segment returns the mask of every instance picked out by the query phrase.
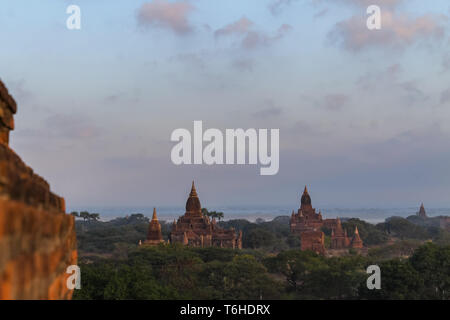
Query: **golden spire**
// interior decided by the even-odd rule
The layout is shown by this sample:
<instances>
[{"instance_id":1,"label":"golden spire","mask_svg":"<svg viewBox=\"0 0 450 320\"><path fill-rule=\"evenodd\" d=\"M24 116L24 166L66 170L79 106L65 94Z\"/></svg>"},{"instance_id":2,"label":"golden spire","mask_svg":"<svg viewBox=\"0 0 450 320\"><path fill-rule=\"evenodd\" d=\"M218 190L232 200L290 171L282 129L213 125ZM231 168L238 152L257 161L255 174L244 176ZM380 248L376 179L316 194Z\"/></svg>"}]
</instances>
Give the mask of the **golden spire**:
<instances>
[{"instance_id":1,"label":"golden spire","mask_svg":"<svg viewBox=\"0 0 450 320\"><path fill-rule=\"evenodd\" d=\"M190 194L191 197L198 197L195 187L194 181L192 181L192 186Z\"/></svg>"},{"instance_id":2,"label":"golden spire","mask_svg":"<svg viewBox=\"0 0 450 320\"><path fill-rule=\"evenodd\" d=\"M359 234L359 232L357 226L355 228L355 234Z\"/></svg>"},{"instance_id":3,"label":"golden spire","mask_svg":"<svg viewBox=\"0 0 450 320\"><path fill-rule=\"evenodd\" d=\"M154 208L153 211L152 221L157 221L158 219L157 220L156 208Z\"/></svg>"},{"instance_id":4,"label":"golden spire","mask_svg":"<svg viewBox=\"0 0 450 320\"><path fill-rule=\"evenodd\" d=\"M308 194L307 186L305 184L304 193L304 194Z\"/></svg>"}]
</instances>

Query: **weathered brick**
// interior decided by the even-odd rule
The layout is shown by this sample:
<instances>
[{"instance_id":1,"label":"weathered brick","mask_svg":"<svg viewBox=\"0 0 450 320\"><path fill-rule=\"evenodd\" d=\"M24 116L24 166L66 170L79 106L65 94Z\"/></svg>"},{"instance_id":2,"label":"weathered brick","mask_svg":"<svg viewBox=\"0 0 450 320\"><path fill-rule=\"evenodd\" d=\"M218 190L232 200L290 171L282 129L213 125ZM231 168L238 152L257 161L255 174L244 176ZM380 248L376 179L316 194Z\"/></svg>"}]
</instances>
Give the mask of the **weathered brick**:
<instances>
[{"instance_id":1,"label":"weathered brick","mask_svg":"<svg viewBox=\"0 0 450 320\"><path fill-rule=\"evenodd\" d=\"M50 186L44 179L33 172L8 145L9 139L9 131L14 129L13 114L17 111L16 103L0 80L0 299L70 299L73 292L66 287L66 280L69 275L65 273L67 266L77 263L77 249L74 218L65 213L65 202L63 198L56 195L50 191Z\"/></svg>"}]
</instances>

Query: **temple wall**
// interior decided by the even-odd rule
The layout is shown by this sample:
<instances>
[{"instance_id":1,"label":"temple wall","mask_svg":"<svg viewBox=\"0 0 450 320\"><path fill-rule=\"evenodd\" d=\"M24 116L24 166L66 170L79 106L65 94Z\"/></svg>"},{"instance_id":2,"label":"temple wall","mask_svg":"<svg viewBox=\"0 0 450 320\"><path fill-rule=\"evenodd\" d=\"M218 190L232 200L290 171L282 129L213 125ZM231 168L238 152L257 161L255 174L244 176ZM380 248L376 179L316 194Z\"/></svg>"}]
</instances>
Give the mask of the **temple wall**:
<instances>
[{"instance_id":1,"label":"temple wall","mask_svg":"<svg viewBox=\"0 0 450 320\"><path fill-rule=\"evenodd\" d=\"M66 282L69 275L65 273L68 266L77 264L77 251L74 219L71 215L65 214L65 204L64 199L51 192L49 184L41 177L34 173L9 146L9 132L14 129L13 115L17 108L13 98L0 80L0 299L70 299L73 292L67 288Z\"/></svg>"}]
</instances>

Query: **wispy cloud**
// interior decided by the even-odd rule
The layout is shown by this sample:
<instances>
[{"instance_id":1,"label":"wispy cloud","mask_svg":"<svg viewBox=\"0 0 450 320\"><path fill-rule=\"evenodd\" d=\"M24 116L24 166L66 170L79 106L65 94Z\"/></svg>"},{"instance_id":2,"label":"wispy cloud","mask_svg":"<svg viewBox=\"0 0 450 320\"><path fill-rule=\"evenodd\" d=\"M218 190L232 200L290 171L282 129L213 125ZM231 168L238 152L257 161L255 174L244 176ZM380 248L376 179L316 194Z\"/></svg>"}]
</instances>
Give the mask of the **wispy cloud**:
<instances>
[{"instance_id":1,"label":"wispy cloud","mask_svg":"<svg viewBox=\"0 0 450 320\"><path fill-rule=\"evenodd\" d=\"M253 71L255 63L254 62L252 59L244 58L240 58L238 59L237 59L232 62L232 66L236 69L240 71L244 71L249 72Z\"/></svg>"},{"instance_id":2,"label":"wispy cloud","mask_svg":"<svg viewBox=\"0 0 450 320\"><path fill-rule=\"evenodd\" d=\"M168 29L179 35L185 35L191 32L193 28L188 19L189 14L194 10L194 6L188 2L184 1L174 2L170 2L166 0L153 0L155 1L143 3L138 11L137 18L140 25Z\"/></svg>"},{"instance_id":3,"label":"wispy cloud","mask_svg":"<svg viewBox=\"0 0 450 320\"><path fill-rule=\"evenodd\" d=\"M323 96L323 97L316 105L319 107L324 108L331 111L338 111L340 110L349 102L350 98L348 95L342 94L327 94Z\"/></svg>"},{"instance_id":4,"label":"wispy cloud","mask_svg":"<svg viewBox=\"0 0 450 320\"><path fill-rule=\"evenodd\" d=\"M58 139L81 140L95 138L99 136L101 132L100 128L90 119L84 116L71 114L72 115L64 114L52 114L45 119L42 123L42 126L36 129L24 129L20 131L20 135L41 139L41 138L52 139Z\"/></svg>"},{"instance_id":5,"label":"wispy cloud","mask_svg":"<svg viewBox=\"0 0 450 320\"><path fill-rule=\"evenodd\" d=\"M378 5L383 6L381 12L381 30L369 30L366 25L366 16L358 14L337 22L334 29L328 35L329 40L333 43L339 45L348 50L355 52L368 48L381 47L395 49L402 49L415 43L421 40L426 40L430 38L442 38L445 32L443 25L444 20L442 16L438 16L430 14L424 14L415 17L405 14L397 12L396 7L404 1L398 0L385 0L377 3ZM358 10L365 6L370 4L371 1L341 0L343 2L358 6Z\"/></svg>"},{"instance_id":6,"label":"wispy cloud","mask_svg":"<svg viewBox=\"0 0 450 320\"><path fill-rule=\"evenodd\" d=\"M218 38L225 36L233 36L233 35L241 37L241 47L245 49L254 49L260 47L267 46L271 45L278 40L282 39L292 28L292 26L285 24L281 25L273 34L269 34L265 32L254 29L254 23L250 20L244 16L238 20L223 27L215 31L215 37Z\"/></svg>"},{"instance_id":7,"label":"wispy cloud","mask_svg":"<svg viewBox=\"0 0 450 320\"><path fill-rule=\"evenodd\" d=\"M281 107L275 105L274 101L272 100L267 100L261 109L257 111L252 114L255 118L259 118L264 119L272 117L276 117L282 114L283 110Z\"/></svg>"},{"instance_id":8,"label":"wispy cloud","mask_svg":"<svg viewBox=\"0 0 450 320\"><path fill-rule=\"evenodd\" d=\"M450 88L449 88L445 90L441 93L440 99L440 103L443 104L448 104L446 103L450 102Z\"/></svg>"},{"instance_id":9,"label":"wispy cloud","mask_svg":"<svg viewBox=\"0 0 450 320\"><path fill-rule=\"evenodd\" d=\"M274 15L279 14L283 9L284 8L292 4L292 3L298 1L296 0L275 0L271 2L268 7L269 11Z\"/></svg>"},{"instance_id":10,"label":"wispy cloud","mask_svg":"<svg viewBox=\"0 0 450 320\"><path fill-rule=\"evenodd\" d=\"M250 20L244 16L243 17L236 21L216 30L214 33L215 37L217 37L235 34L245 34L249 32L254 23Z\"/></svg>"}]
</instances>

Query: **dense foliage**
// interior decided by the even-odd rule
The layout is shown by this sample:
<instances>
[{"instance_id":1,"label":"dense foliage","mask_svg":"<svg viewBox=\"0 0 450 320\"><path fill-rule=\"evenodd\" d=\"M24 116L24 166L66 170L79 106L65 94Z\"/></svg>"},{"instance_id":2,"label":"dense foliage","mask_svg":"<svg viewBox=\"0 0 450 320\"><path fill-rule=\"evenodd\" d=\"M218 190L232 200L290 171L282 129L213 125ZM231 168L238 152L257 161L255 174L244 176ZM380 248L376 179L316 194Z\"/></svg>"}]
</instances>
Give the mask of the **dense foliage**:
<instances>
[{"instance_id":1,"label":"dense foliage","mask_svg":"<svg viewBox=\"0 0 450 320\"><path fill-rule=\"evenodd\" d=\"M124 218L119 218L106 222L89 219L77 220L76 225L81 269L82 289L75 292L74 299L387 299L449 299L450 285L450 233L437 227L435 222L411 218L406 219L394 217L376 225L370 224L358 219L342 219L342 225L351 235L356 225L364 242L369 248L366 256L361 256L351 249L336 257L326 257L299 250L300 242L299 238L290 234L288 217L279 217L269 222L260 219L254 223L244 220L220 221L219 226L226 228L234 227L238 231L243 230L243 250L216 248L191 248L178 245L161 244L157 247L139 247L138 242L146 238L149 219L141 214L133 214ZM365 269L373 263L381 267L382 290L368 290L366 284L368 276ZM171 224L161 221L163 237L168 240ZM330 240L330 230L324 229L326 247ZM219 217L221 213L209 212L211 217Z\"/></svg>"},{"instance_id":2,"label":"dense foliage","mask_svg":"<svg viewBox=\"0 0 450 320\"><path fill-rule=\"evenodd\" d=\"M81 265L82 289L75 292L74 299L319 299L450 299L450 246L440 246L428 243L419 247L409 259L377 260L370 256L366 257L355 255L327 258L308 251L292 250L283 251L274 256L262 255L253 250L237 250L217 248L190 248L179 245L161 245L157 247L145 247L132 250L126 259L111 259L97 258ZM381 267L381 290L368 290L366 284L367 278L366 267L375 263Z\"/></svg>"}]
</instances>

